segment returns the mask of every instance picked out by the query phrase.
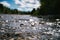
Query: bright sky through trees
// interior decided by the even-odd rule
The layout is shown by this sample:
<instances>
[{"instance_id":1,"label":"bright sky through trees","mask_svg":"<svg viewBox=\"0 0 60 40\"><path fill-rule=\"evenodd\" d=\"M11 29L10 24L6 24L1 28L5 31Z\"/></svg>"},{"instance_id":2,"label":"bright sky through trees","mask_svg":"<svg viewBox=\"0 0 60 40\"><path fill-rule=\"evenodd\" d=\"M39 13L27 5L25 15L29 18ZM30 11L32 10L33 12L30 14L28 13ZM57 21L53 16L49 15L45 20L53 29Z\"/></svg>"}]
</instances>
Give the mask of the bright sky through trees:
<instances>
[{"instance_id":1,"label":"bright sky through trees","mask_svg":"<svg viewBox=\"0 0 60 40\"><path fill-rule=\"evenodd\" d=\"M0 0L0 3L7 7L11 8L12 9L17 9L21 11L32 11L34 7L36 9L41 6L40 2L37 0Z\"/></svg>"}]
</instances>

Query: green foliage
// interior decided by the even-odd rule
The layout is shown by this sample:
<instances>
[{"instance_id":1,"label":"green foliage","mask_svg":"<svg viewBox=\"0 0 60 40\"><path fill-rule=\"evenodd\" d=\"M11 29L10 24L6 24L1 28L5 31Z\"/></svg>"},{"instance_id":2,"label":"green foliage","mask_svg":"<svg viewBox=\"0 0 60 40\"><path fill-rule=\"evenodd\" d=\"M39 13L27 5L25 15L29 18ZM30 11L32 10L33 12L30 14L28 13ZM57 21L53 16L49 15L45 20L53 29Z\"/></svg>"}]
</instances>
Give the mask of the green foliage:
<instances>
[{"instance_id":1,"label":"green foliage","mask_svg":"<svg viewBox=\"0 0 60 40\"><path fill-rule=\"evenodd\" d=\"M0 13L3 12L3 6L4 5L0 4Z\"/></svg>"},{"instance_id":2,"label":"green foliage","mask_svg":"<svg viewBox=\"0 0 60 40\"><path fill-rule=\"evenodd\" d=\"M31 15L39 17L42 15L43 16L51 15L46 18L52 19L51 18L53 19L60 18L60 0L40 0L41 5L39 10L39 7L37 10L33 9L31 13Z\"/></svg>"},{"instance_id":3,"label":"green foliage","mask_svg":"<svg viewBox=\"0 0 60 40\"><path fill-rule=\"evenodd\" d=\"M19 11L16 9L11 9L2 5L1 3L0 5L0 14L23 14L21 15L26 14L30 14L30 12Z\"/></svg>"},{"instance_id":4,"label":"green foliage","mask_svg":"<svg viewBox=\"0 0 60 40\"><path fill-rule=\"evenodd\" d=\"M39 8L35 9L37 10L33 9L31 12L27 12L19 11L16 9L12 9L5 7L1 4L0 5L0 13L4 13L11 14L29 14L34 16L47 15L60 15L60 0L40 0L41 5L39 10Z\"/></svg>"},{"instance_id":5,"label":"green foliage","mask_svg":"<svg viewBox=\"0 0 60 40\"><path fill-rule=\"evenodd\" d=\"M42 6L40 8L40 14L45 15L60 15L60 1L58 0L41 0L41 4Z\"/></svg>"}]
</instances>

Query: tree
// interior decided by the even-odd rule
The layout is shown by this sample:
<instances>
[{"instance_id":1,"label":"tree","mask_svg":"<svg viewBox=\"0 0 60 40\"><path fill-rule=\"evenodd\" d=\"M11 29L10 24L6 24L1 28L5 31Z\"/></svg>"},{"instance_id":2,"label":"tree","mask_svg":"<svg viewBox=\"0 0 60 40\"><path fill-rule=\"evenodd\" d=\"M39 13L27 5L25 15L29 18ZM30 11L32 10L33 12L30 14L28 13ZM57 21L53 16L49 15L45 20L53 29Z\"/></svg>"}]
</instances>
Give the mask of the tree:
<instances>
[{"instance_id":1,"label":"tree","mask_svg":"<svg viewBox=\"0 0 60 40\"><path fill-rule=\"evenodd\" d=\"M3 6L4 5L0 4L0 13L4 12L3 11Z\"/></svg>"},{"instance_id":2,"label":"tree","mask_svg":"<svg viewBox=\"0 0 60 40\"><path fill-rule=\"evenodd\" d=\"M14 14L18 14L18 10L16 9L12 10L14 11Z\"/></svg>"},{"instance_id":3,"label":"tree","mask_svg":"<svg viewBox=\"0 0 60 40\"><path fill-rule=\"evenodd\" d=\"M35 8L31 11L31 14L32 16L35 11Z\"/></svg>"},{"instance_id":4,"label":"tree","mask_svg":"<svg viewBox=\"0 0 60 40\"><path fill-rule=\"evenodd\" d=\"M59 9L60 5L57 4L60 4L60 0L41 0L41 5L40 10L40 14L45 15L60 15L60 10L59 12L60 9L60 7Z\"/></svg>"}]
</instances>

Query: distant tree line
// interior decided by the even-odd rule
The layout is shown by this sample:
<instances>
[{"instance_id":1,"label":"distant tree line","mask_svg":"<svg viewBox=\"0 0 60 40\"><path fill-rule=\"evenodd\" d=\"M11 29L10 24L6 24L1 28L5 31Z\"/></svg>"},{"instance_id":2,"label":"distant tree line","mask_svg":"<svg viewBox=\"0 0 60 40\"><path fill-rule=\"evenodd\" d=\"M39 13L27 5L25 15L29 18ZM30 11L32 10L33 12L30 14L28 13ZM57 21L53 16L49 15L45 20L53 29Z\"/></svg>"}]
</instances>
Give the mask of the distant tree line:
<instances>
[{"instance_id":1,"label":"distant tree line","mask_svg":"<svg viewBox=\"0 0 60 40\"><path fill-rule=\"evenodd\" d=\"M39 10L39 7L37 10L33 9L32 12L32 14L38 16L43 15L44 16L51 15L50 18L60 18L60 0L40 0L41 5Z\"/></svg>"},{"instance_id":2,"label":"distant tree line","mask_svg":"<svg viewBox=\"0 0 60 40\"><path fill-rule=\"evenodd\" d=\"M46 15L44 16L49 15L54 15L49 18L53 17L57 18L58 16L60 19L60 0L40 0L41 5L39 9L38 7L37 10L34 9L30 12L19 11L16 9L11 9L2 5L1 3L0 6L0 13L11 14L28 14L39 17L41 14L42 16Z\"/></svg>"},{"instance_id":3,"label":"distant tree line","mask_svg":"<svg viewBox=\"0 0 60 40\"><path fill-rule=\"evenodd\" d=\"M38 15L60 15L60 0L40 0L41 5L39 10L38 8L36 11ZM34 8L33 11L35 11Z\"/></svg>"},{"instance_id":4,"label":"distant tree line","mask_svg":"<svg viewBox=\"0 0 60 40\"><path fill-rule=\"evenodd\" d=\"M0 4L0 14L27 14L25 15L30 14L30 12L20 11L19 11L16 9L11 9L7 7L3 6L3 4Z\"/></svg>"}]
</instances>

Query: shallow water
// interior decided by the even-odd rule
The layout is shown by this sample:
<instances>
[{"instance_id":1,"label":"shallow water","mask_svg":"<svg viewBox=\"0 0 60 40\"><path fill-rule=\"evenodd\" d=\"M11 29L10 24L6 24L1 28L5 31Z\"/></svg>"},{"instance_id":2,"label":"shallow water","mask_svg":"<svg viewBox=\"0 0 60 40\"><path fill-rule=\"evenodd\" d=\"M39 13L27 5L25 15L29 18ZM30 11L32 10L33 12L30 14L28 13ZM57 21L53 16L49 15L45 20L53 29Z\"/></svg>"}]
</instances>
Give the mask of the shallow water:
<instances>
[{"instance_id":1,"label":"shallow water","mask_svg":"<svg viewBox=\"0 0 60 40\"><path fill-rule=\"evenodd\" d=\"M41 39L41 40L46 39L48 40L48 38L51 39L48 37L51 37L47 35L49 34L53 34L52 35L53 40L54 38L60 36L60 33L59 35L60 32L57 33L55 32L57 32L56 29L51 28L51 26L46 24L39 24L39 22L41 19L39 21L39 18L30 16L31 15L13 15L5 14L1 14L0 17L0 33L2 34L6 32L11 32L9 33L13 32L17 33L21 32L25 33L26 32L27 33L28 32L32 34L37 35L42 38ZM36 20L37 23L33 26L31 26L31 23L34 23ZM31 19L35 20L32 22L30 22L30 18ZM23 24L21 27L20 24ZM27 35L25 34L24 34L25 36ZM45 33L45 34L44 35L44 33Z\"/></svg>"}]
</instances>

